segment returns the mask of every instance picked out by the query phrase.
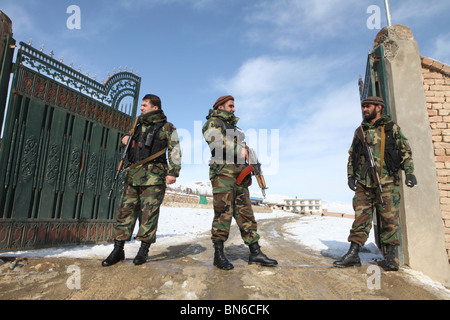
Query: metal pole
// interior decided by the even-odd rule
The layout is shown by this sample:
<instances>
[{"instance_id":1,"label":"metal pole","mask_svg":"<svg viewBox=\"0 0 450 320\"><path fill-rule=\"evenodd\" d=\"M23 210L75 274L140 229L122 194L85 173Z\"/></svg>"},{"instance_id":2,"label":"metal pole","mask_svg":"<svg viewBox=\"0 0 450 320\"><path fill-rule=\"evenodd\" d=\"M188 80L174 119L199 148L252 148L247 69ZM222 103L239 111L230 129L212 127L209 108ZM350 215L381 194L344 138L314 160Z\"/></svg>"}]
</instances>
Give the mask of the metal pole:
<instances>
[{"instance_id":1,"label":"metal pole","mask_svg":"<svg viewBox=\"0 0 450 320\"><path fill-rule=\"evenodd\" d=\"M391 26L391 17L389 8L389 4L388 0L384 0L385 5L386 17L388 26Z\"/></svg>"}]
</instances>

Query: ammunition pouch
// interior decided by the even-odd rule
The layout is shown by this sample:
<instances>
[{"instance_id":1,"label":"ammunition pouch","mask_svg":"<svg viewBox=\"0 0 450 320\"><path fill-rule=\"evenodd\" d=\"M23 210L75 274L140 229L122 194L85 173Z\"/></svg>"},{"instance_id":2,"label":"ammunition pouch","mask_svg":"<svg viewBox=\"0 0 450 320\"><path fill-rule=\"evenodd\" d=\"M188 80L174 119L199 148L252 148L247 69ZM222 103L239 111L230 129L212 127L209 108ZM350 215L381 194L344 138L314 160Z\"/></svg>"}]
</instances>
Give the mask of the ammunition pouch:
<instances>
[{"instance_id":1,"label":"ammunition pouch","mask_svg":"<svg viewBox=\"0 0 450 320\"><path fill-rule=\"evenodd\" d=\"M167 141L159 138L161 129L166 122L160 122L162 123L157 123L151 126L146 130L142 133L142 127L138 125L137 129L132 137L132 141L130 151L128 154L128 159L130 163L134 164L148 158L166 148L167 148ZM164 153L160 156L150 161L152 163L167 163L166 153Z\"/></svg>"}]
</instances>

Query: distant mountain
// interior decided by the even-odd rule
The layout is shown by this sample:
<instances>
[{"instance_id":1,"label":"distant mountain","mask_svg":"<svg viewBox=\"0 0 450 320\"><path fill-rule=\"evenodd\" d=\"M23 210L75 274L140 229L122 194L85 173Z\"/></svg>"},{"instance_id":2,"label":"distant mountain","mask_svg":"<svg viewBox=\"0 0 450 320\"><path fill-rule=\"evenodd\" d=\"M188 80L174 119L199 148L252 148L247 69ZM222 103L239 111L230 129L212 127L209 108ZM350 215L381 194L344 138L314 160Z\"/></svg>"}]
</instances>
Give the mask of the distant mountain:
<instances>
[{"instance_id":1,"label":"distant mountain","mask_svg":"<svg viewBox=\"0 0 450 320\"><path fill-rule=\"evenodd\" d=\"M188 182L185 181L181 182L177 182L173 184L168 186L168 190L176 192L191 194L203 195L208 196L212 196L212 187L210 181L196 182Z\"/></svg>"}]
</instances>

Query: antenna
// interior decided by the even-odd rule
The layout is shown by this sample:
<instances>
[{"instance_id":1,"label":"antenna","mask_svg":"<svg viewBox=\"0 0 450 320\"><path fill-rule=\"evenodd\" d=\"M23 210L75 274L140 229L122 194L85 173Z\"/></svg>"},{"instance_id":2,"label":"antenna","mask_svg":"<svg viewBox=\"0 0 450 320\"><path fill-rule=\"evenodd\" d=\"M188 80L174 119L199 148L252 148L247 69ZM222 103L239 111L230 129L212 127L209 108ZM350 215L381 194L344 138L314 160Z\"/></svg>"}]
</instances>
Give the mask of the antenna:
<instances>
[{"instance_id":1,"label":"antenna","mask_svg":"<svg viewBox=\"0 0 450 320\"><path fill-rule=\"evenodd\" d=\"M391 26L391 17L390 13L389 4L388 0L384 0L385 5L386 17L388 26Z\"/></svg>"}]
</instances>

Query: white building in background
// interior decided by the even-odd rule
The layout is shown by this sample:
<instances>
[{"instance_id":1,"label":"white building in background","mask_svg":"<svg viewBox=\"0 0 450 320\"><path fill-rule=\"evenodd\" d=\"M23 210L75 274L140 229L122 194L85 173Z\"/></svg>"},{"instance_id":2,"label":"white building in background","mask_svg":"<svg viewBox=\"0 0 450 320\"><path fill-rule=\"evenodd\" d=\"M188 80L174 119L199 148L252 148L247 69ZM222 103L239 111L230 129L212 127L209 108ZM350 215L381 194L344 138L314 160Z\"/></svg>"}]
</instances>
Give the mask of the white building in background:
<instances>
[{"instance_id":1,"label":"white building in background","mask_svg":"<svg viewBox=\"0 0 450 320\"><path fill-rule=\"evenodd\" d=\"M284 210L303 214L322 214L322 200L320 199L285 199L284 202Z\"/></svg>"}]
</instances>

